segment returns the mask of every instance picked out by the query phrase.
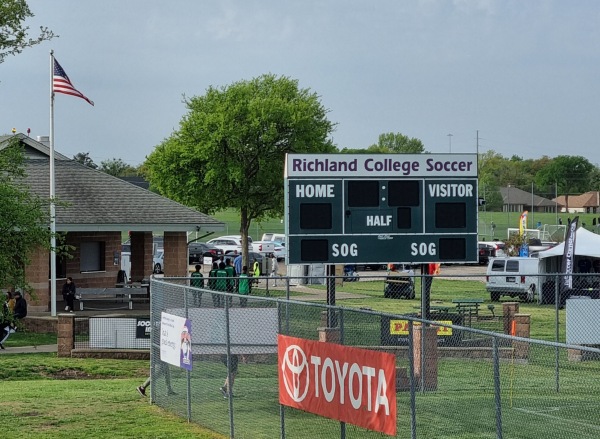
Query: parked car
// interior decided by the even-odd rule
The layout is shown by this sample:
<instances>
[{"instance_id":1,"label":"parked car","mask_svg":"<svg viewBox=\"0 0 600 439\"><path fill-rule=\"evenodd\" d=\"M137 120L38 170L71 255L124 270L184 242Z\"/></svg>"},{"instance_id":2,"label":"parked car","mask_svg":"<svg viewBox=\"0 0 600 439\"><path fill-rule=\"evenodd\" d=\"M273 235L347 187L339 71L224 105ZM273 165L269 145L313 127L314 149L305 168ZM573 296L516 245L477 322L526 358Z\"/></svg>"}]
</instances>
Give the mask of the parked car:
<instances>
[{"instance_id":1,"label":"parked car","mask_svg":"<svg viewBox=\"0 0 600 439\"><path fill-rule=\"evenodd\" d=\"M488 244L484 242L478 242L478 263L481 265L487 265L490 259L496 256L496 248L492 245Z\"/></svg>"},{"instance_id":2,"label":"parked car","mask_svg":"<svg viewBox=\"0 0 600 439\"><path fill-rule=\"evenodd\" d=\"M164 250L160 249L154 254L153 259L153 270L155 274L161 273L164 266Z\"/></svg>"},{"instance_id":3,"label":"parked car","mask_svg":"<svg viewBox=\"0 0 600 439\"><path fill-rule=\"evenodd\" d=\"M211 244L207 243L194 242L188 245L188 257L190 265L194 265L199 263L202 264L205 257L211 257L213 262L217 260L224 255L223 250Z\"/></svg>"},{"instance_id":4,"label":"parked car","mask_svg":"<svg viewBox=\"0 0 600 439\"><path fill-rule=\"evenodd\" d=\"M240 235L227 235L216 238L210 239L207 243L219 248L225 253L232 251L242 252L242 243ZM248 236L248 250L251 251L253 250L252 245L252 238Z\"/></svg>"},{"instance_id":5,"label":"parked car","mask_svg":"<svg viewBox=\"0 0 600 439\"><path fill-rule=\"evenodd\" d=\"M489 245L493 247L495 251L495 255L491 257L502 257L506 256L505 247L505 243L501 241L497 241L493 240L495 241L482 241L478 243L481 244L485 244Z\"/></svg>"},{"instance_id":6,"label":"parked car","mask_svg":"<svg viewBox=\"0 0 600 439\"><path fill-rule=\"evenodd\" d=\"M285 259L286 253L286 248L277 241L270 241L256 241L252 242L253 251L260 253L269 253L272 251L266 251L271 247L273 248L272 253L274 253L278 261Z\"/></svg>"},{"instance_id":7,"label":"parked car","mask_svg":"<svg viewBox=\"0 0 600 439\"><path fill-rule=\"evenodd\" d=\"M264 241L275 241L281 243L284 247L286 243L286 236L285 234L277 233L272 233L268 232L263 234L261 240Z\"/></svg>"}]
</instances>

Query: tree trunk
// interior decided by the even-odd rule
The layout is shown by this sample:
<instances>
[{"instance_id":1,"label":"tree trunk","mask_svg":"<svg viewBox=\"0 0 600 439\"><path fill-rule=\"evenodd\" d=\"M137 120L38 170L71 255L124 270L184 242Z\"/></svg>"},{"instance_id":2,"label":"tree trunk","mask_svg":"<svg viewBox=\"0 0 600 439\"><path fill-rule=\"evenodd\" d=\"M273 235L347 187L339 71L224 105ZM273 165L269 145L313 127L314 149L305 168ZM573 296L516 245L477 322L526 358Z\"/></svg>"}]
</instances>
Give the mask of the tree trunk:
<instances>
[{"instance_id":1,"label":"tree trunk","mask_svg":"<svg viewBox=\"0 0 600 439\"><path fill-rule=\"evenodd\" d=\"M252 219L248 218L248 213L247 209L242 208L240 211L240 230L242 245L242 265L248 267L249 272L252 268L248 265L250 261L248 251L248 234Z\"/></svg>"}]
</instances>

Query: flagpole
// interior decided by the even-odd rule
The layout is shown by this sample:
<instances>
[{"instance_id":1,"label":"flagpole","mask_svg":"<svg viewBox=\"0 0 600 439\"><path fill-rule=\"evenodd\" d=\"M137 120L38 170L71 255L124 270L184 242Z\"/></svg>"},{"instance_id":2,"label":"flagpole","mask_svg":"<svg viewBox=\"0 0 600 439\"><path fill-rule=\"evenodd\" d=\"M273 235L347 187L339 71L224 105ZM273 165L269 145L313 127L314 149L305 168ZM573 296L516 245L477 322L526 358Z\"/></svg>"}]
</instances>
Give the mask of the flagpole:
<instances>
[{"instance_id":1,"label":"flagpole","mask_svg":"<svg viewBox=\"0 0 600 439\"><path fill-rule=\"evenodd\" d=\"M55 212L55 179L54 146L54 95L53 80L54 62L53 49L50 52L50 130L49 134L50 152L50 227L51 238L50 245L50 288L51 316L57 316L56 303L56 235Z\"/></svg>"}]
</instances>

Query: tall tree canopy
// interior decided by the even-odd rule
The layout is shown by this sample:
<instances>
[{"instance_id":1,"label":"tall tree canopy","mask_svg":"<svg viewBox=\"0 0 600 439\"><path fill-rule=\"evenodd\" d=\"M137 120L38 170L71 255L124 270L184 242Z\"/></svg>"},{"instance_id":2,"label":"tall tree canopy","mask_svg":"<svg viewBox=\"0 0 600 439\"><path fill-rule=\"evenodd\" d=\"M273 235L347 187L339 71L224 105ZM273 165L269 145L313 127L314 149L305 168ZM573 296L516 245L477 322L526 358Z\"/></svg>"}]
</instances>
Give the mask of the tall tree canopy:
<instances>
[{"instance_id":1,"label":"tall tree canopy","mask_svg":"<svg viewBox=\"0 0 600 439\"><path fill-rule=\"evenodd\" d=\"M368 150L371 152L396 153L417 154L426 152L423 144L421 140L416 138L410 138L407 136L400 133L394 133L391 132L387 133L379 134L378 143L369 146Z\"/></svg>"},{"instance_id":2,"label":"tall tree canopy","mask_svg":"<svg viewBox=\"0 0 600 439\"><path fill-rule=\"evenodd\" d=\"M97 169L98 165L94 163L94 162L89 155L89 152L83 153L80 152L73 156L73 159L76 161L93 169Z\"/></svg>"},{"instance_id":3,"label":"tall tree canopy","mask_svg":"<svg viewBox=\"0 0 600 439\"><path fill-rule=\"evenodd\" d=\"M102 161L99 170L116 177L129 177L138 175L137 169L134 167L126 163L121 159L113 158L108 160Z\"/></svg>"},{"instance_id":4,"label":"tall tree canopy","mask_svg":"<svg viewBox=\"0 0 600 439\"><path fill-rule=\"evenodd\" d=\"M48 200L43 200L31 195L22 182L25 175L23 164L24 156L22 148L17 140L12 140L0 148L0 286L22 288L26 287L24 267L29 264L31 253L41 247L50 248L49 213Z\"/></svg>"},{"instance_id":5,"label":"tall tree canopy","mask_svg":"<svg viewBox=\"0 0 600 439\"><path fill-rule=\"evenodd\" d=\"M585 158L580 156L558 156L552 160L549 164L541 169L536 176L536 182L540 185L547 185L556 184L559 192L565 195L565 206L568 212L568 198L569 194L580 193L589 190L590 179L594 173L596 167Z\"/></svg>"},{"instance_id":6,"label":"tall tree canopy","mask_svg":"<svg viewBox=\"0 0 600 439\"><path fill-rule=\"evenodd\" d=\"M340 151L343 153L359 153L366 154L389 153L400 153L413 154L426 153L422 141L416 138L410 138L402 133L380 133L377 144L373 144L365 149L356 149L344 148Z\"/></svg>"},{"instance_id":7,"label":"tall tree canopy","mask_svg":"<svg viewBox=\"0 0 600 439\"><path fill-rule=\"evenodd\" d=\"M28 34L30 28L22 24L28 18L34 16L25 0L2 0L0 3L0 62L1 64L8 55L15 55L20 53L26 48L40 43L56 36L53 32L44 27L40 27L40 34L36 37L31 38Z\"/></svg>"},{"instance_id":8,"label":"tall tree canopy","mask_svg":"<svg viewBox=\"0 0 600 439\"><path fill-rule=\"evenodd\" d=\"M204 95L185 100L188 112L181 121L179 129L153 151L145 163L146 175L152 186L164 195L209 214L227 208L234 208L240 211L240 230L245 246L251 221L283 215L284 188L283 181L285 153L327 153L337 151L329 138L334 126L326 117L327 111L319 101L319 97L308 89L300 89L296 80L269 74L247 81L240 81L221 88L210 87Z\"/></svg>"}]
</instances>

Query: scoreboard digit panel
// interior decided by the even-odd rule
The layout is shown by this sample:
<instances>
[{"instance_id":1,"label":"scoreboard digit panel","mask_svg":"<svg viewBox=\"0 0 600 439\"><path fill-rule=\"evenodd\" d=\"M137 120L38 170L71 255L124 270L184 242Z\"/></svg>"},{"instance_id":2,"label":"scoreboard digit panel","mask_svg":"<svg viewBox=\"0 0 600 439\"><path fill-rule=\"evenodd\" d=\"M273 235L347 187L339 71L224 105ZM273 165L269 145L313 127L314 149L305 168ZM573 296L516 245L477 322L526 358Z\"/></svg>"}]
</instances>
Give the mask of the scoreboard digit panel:
<instances>
[{"instance_id":1,"label":"scoreboard digit panel","mask_svg":"<svg viewBox=\"0 0 600 439\"><path fill-rule=\"evenodd\" d=\"M341 235L333 236L316 236L302 237L297 235L288 237L287 248L289 260L299 264L321 263L336 264L388 263L391 261L399 263L421 263L438 262L449 263L464 262L468 256L469 248L477 248L477 237L473 235L454 236L430 235L355 235L350 239L346 236Z\"/></svg>"},{"instance_id":2,"label":"scoreboard digit panel","mask_svg":"<svg viewBox=\"0 0 600 439\"><path fill-rule=\"evenodd\" d=\"M340 220L343 216L342 203L342 180L294 180L289 182L287 198L292 209L292 214L288 216L288 234L330 234L343 233L343 225Z\"/></svg>"},{"instance_id":3,"label":"scoreboard digit panel","mask_svg":"<svg viewBox=\"0 0 600 439\"><path fill-rule=\"evenodd\" d=\"M384 263L389 261L418 263L437 262L477 262L477 154L393 154L371 155L349 154L291 154L286 157L285 177L287 253L288 263Z\"/></svg>"},{"instance_id":4,"label":"scoreboard digit panel","mask_svg":"<svg viewBox=\"0 0 600 439\"><path fill-rule=\"evenodd\" d=\"M422 180L386 180L348 179L344 181L345 205L345 233L423 233L422 207L423 203L422 189L423 185Z\"/></svg>"}]
</instances>

